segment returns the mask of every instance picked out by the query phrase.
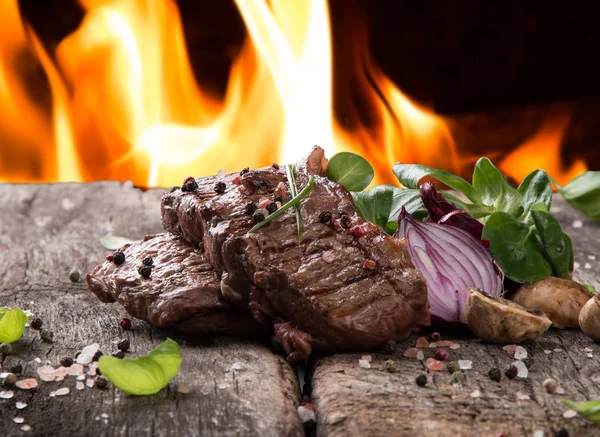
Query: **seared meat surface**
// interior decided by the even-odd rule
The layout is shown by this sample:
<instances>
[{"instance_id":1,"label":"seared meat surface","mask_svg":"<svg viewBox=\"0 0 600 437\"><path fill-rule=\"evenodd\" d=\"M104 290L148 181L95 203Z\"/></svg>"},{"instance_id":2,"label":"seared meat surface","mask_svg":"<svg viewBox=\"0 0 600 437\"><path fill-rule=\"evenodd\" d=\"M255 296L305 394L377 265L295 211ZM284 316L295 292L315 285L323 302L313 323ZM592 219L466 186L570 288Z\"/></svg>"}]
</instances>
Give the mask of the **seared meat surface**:
<instances>
[{"instance_id":1,"label":"seared meat surface","mask_svg":"<svg viewBox=\"0 0 600 437\"><path fill-rule=\"evenodd\" d=\"M274 166L221 177L227 188L223 194L174 191L163 196L163 224L168 231L204 248L207 260L221 277L223 295L231 303L250 310L257 320L275 327L276 338L284 347L292 362L305 357L313 347L323 350L358 349L373 349L383 346L387 341L405 339L416 325L427 324L429 320L426 286L420 275L413 268L404 243L389 236L380 228L357 215L350 195L344 188L322 176L324 160L321 149L316 149L305 162L298 165L295 177L299 190L306 184L311 172L315 179L311 192L300 204L303 234L298 238L293 208L277 219L251 234L246 234L254 224L253 213L264 212L264 206L272 202L289 200L289 188L284 169ZM198 180L199 187L204 185L203 180Z\"/></svg>"},{"instance_id":2,"label":"seared meat surface","mask_svg":"<svg viewBox=\"0 0 600 437\"><path fill-rule=\"evenodd\" d=\"M207 261L201 250L186 243L183 239L166 234L145 237L143 241L126 245L120 249L125 254L125 262L120 265L107 261L95 268L86 278L88 288L103 302L119 302L132 316L149 322L159 327L176 327L183 332L192 333L218 333L247 335L256 334L266 334L270 331L269 327L260 324L251 317L248 311L230 305L221 295L219 277ZM150 278L143 277L138 270L149 257L152 261Z\"/></svg>"}]
</instances>

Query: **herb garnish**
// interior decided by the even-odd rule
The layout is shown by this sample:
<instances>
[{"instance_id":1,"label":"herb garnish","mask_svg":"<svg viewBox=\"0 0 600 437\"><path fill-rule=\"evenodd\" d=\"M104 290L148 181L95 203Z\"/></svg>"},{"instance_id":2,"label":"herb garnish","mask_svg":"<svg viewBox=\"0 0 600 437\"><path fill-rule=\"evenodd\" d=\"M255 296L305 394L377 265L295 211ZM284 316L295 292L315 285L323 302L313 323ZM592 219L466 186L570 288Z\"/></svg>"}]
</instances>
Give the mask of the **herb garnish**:
<instances>
[{"instance_id":1,"label":"herb garnish","mask_svg":"<svg viewBox=\"0 0 600 437\"><path fill-rule=\"evenodd\" d=\"M307 184L298 194L276 211L259 223L258 223L249 230L246 235L254 232L267 224L271 221L277 218L283 214L291 207L299 204L302 199L308 195L311 190L313 186L314 180L314 176L311 176L309 179Z\"/></svg>"},{"instance_id":2,"label":"herb garnish","mask_svg":"<svg viewBox=\"0 0 600 437\"><path fill-rule=\"evenodd\" d=\"M10 309L3 306L0 310L0 343L12 343L20 339L23 334L26 322L31 315L18 308L14 308Z\"/></svg>"},{"instance_id":3,"label":"herb garnish","mask_svg":"<svg viewBox=\"0 0 600 437\"><path fill-rule=\"evenodd\" d=\"M125 237L109 235L106 235L99 238L101 244L108 250L116 250L127 244L135 242L136 241Z\"/></svg>"},{"instance_id":4,"label":"herb garnish","mask_svg":"<svg viewBox=\"0 0 600 437\"><path fill-rule=\"evenodd\" d=\"M335 181L344 187L349 191L362 191L369 185L374 177L374 170L367 160L356 154L348 152L340 152L333 156L329 161L327 167L327 177L331 180Z\"/></svg>"},{"instance_id":5,"label":"herb garnish","mask_svg":"<svg viewBox=\"0 0 600 437\"><path fill-rule=\"evenodd\" d=\"M565 399L561 399L562 403L574 410L588 420L593 422L600 425L600 400L579 402L575 402Z\"/></svg>"},{"instance_id":6,"label":"herb garnish","mask_svg":"<svg viewBox=\"0 0 600 437\"><path fill-rule=\"evenodd\" d=\"M128 394L137 395L150 395L156 393L166 386L171 379L177 374L182 360L179 344L167 337L167 340L144 357L119 359L115 357L103 355L98 362L101 373L105 376L117 387Z\"/></svg>"},{"instance_id":7,"label":"herb garnish","mask_svg":"<svg viewBox=\"0 0 600 437\"><path fill-rule=\"evenodd\" d=\"M295 167L289 163L286 167L286 173L291 193L293 199L298 195L298 191L294 175ZM297 226L298 237L302 236L301 235L301 217L300 208L298 204L296 204L295 207L296 222Z\"/></svg>"}]
</instances>

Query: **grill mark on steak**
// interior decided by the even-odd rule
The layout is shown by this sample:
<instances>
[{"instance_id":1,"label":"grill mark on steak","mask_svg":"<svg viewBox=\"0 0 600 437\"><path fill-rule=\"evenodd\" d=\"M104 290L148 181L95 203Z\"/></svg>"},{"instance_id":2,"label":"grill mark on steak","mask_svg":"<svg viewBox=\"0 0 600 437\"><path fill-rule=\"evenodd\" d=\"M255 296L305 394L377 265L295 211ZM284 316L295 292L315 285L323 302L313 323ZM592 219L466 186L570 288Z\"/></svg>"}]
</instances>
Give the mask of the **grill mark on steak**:
<instances>
[{"instance_id":1,"label":"grill mark on steak","mask_svg":"<svg viewBox=\"0 0 600 437\"><path fill-rule=\"evenodd\" d=\"M196 334L203 333L220 333L244 335L265 334L270 331L255 321L247 311L231 306L222 296L220 286L220 278L207 261L203 253L179 238L164 234L145 237L143 241L123 246L120 250L125 254L125 263L118 266L108 261L96 267L92 273L86 276L88 288L103 302L119 302L132 316L145 320L158 327L167 327L174 326L184 333ZM146 257L152 257L153 265L150 279L142 278L137 270Z\"/></svg>"}]
</instances>

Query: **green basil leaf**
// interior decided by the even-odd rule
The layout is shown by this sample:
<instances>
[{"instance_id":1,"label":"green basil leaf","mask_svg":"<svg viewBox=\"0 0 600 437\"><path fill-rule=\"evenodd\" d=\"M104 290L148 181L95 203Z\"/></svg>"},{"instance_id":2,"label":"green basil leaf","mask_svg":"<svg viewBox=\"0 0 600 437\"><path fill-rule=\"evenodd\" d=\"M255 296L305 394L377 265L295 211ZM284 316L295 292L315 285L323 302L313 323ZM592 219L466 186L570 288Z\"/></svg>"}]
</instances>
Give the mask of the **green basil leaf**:
<instances>
[{"instance_id":1,"label":"green basil leaf","mask_svg":"<svg viewBox=\"0 0 600 437\"><path fill-rule=\"evenodd\" d=\"M166 386L171 379L177 374L182 360L179 345L168 337L167 340L152 351L146 357L120 359L112 356L102 356L99 360L99 370L117 387L128 394L137 395L150 395L156 393Z\"/></svg>"},{"instance_id":2,"label":"green basil leaf","mask_svg":"<svg viewBox=\"0 0 600 437\"><path fill-rule=\"evenodd\" d=\"M380 226L388 232L393 233L397 225L398 217L403 206L404 206L410 214L422 207L422 202L420 197L419 190L399 188L391 185L382 185L366 191L351 193L358 213L366 219Z\"/></svg>"},{"instance_id":3,"label":"green basil leaf","mask_svg":"<svg viewBox=\"0 0 600 437\"><path fill-rule=\"evenodd\" d=\"M424 177L429 176L462 193L473 203L482 203L480 196L472 186L465 180L457 176L443 170L435 169L419 164L408 164L396 163L393 167L393 172L401 184L408 188L415 189L419 188L419 183Z\"/></svg>"},{"instance_id":4,"label":"green basil leaf","mask_svg":"<svg viewBox=\"0 0 600 437\"><path fill-rule=\"evenodd\" d=\"M374 170L367 160L356 154L348 152L341 152L334 155L329 161L327 167L327 177L331 180L336 182L343 186L349 191L362 191L370 184L374 177Z\"/></svg>"},{"instance_id":5,"label":"green basil leaf","mask_svg":"<svg viewBox=\"0 0 600 437\"><path fill-rule=\"evenodd\" d=\"M600 171L588 171L574 179L562 188L555 182L557 189L567 202L571 204L576 209L585 215L596 220L600 220Z\"/></svg>"},{"instance_id":6,"label":"green basil leaf","mask_svg":"<svg viewBox=\"0 0 600 437\"><path fill-rule=\"evenodd\" d=\"M125 237L109 235L106 235L99 238L102 245L108 250L117 250L126 244L129 244L135 242L135 240L132 240Z\"/></svg>"},{"instance_id":7,"label":"green basil leaf","mask_svg":"<svg viewBox=\"0 0 600 437\"><path fill-rule=\"evenodd\" d=\"M579 402L575 402L565 399L561 399L562 403L572 409L576 411L585 418L590 421L600 424L600 400Z\"/></svg>"},{"instance_id":8,"label":"green basil leaf","mask_svg":"<svg viewBox=\"0 0 600 437\"><path fill-rule=\"evenodd\" d=\"M539 243L528 225L519 221L508 213L499 211L490 215L484 227L482 238L490 241L489 251L506 276L521 283L538 281L552 275L552 267L545 257Z\"/></svg>"},{"instance_id":9,"label":"green basil leaf","mask_svg":"<svg viewBox=\"0 0 600 437\"><path fill-rule=\"evenodd\" d=\"M510 186L503 174L488 158L483 157L478 160L475 166L473 177L473 187L481 197L483 203L489 206L494 206L496 211L505 211L515 216L521 207L522 199L522 194L511 186Z\"/></svg>"},{"instance_id":10,"label":"green basil leaf","mask_svg":"<svg viewBox=\"0 0 600 437\"><path fill-rule=\"evenodd\" d=\"M530 211L533 205L542 202L546 207L546 211L549 211L552 200L552 188L550 180L546 172L542 170L535 170L528 175L519 186L518 189L522 196L522 205L523 209L521 215L522 221L528 221L530 216Z\"/></svg>"},{"instance_id":11,"label":"green basil leaf","mask_svg":"<svg viewBox=\"0 0 600 437\"><path fill-rule=\"evenodd\" d=\"M550 261L555 277L570 278L569 268L570 260L570 252L569 247L559 223L550 213L542 211L532 210L531 213L535 227L540 238L546 258Z\"/></svg>"},{"instance_id":12,"label":"green basil leaf","mask_svg":"<svg viewBox=\"0 0 600 437\"><path fill-rule=\"evenodd\" d=\"M11 309L3 308L0 320L0 343L12 343L18 340L22 337L28 316L25 312L19 308L13 308Z\"/></svg>"}]
</instances>

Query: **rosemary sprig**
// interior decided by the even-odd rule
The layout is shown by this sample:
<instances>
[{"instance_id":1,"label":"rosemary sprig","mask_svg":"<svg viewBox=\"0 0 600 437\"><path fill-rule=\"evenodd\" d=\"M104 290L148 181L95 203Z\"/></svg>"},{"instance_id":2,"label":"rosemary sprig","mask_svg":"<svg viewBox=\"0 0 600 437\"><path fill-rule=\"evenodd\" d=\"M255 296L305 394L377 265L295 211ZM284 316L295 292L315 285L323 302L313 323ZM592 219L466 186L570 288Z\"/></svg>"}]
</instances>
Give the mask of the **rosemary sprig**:
<instances>
[{"instance_id":1,"label":"rosemary sprig","mask_svg":"<svg viewBox=\"0 0 600 437\"><path fill-rule=\"evenodd\" d=\"M277 210L266 218L254 226L248 231L246 235L254 232L280 216L293 206L298 205L301 200L308 195L311 190L313 186L314 180L314 176L311 176L308 181L307 185L289 201L283 205Z\"/></svg>"},{"instance_id":2,"label":"rosemary sprig","mask_svg":"<svg viewBox=\"0 0 600 437\"><path fill-rule=\"evenodd\" d=\"M286 173L292 195L292 199L298 195L298 191L294 175L294 169L295 171L294 165L288 164L286 167ZM301 225L301 216L299 204L295 204L295 210L297 227L298 237L300 237L302 232Z\"/></svg>"}]
</instances>

